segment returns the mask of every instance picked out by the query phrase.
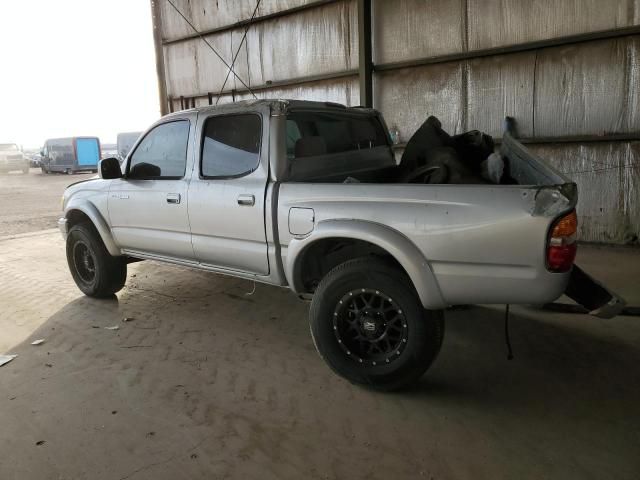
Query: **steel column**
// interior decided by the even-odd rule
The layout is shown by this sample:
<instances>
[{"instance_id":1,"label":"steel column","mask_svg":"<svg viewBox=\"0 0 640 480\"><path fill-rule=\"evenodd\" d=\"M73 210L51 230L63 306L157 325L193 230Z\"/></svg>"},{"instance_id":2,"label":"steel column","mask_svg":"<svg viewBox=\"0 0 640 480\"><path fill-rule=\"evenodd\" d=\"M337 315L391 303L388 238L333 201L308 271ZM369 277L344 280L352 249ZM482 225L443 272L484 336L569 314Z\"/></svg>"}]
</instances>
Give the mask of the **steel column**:
<instances>
[{"instance_id":1,"label":"steel column","mask_svg":"<svg viewBox=\"0 0 640 480\"><path fill-rule=\"evenodd\" d=\"M150 5L151 3L152 24L155 50L156 64L156 69L158 84L158 89L160 108L160 112L162 116L166 115L168 112L168 102L166 84L166 79L164 59L164 52L162 42L162 20L160 10L159 0L151 0Z\"/></svg>"},{"instance_id":2,"label":"steel column","mask_svg":"<svg viewBox=\"0 0 640 480\"><path fill-rule=\"evenodd\" d=\"M358 29L359 51L359 73L360 95L360 105L366 107L373 108L373 71L372 48L372 27L371 0L358 0Z\"/></svg>"}]
</instances>

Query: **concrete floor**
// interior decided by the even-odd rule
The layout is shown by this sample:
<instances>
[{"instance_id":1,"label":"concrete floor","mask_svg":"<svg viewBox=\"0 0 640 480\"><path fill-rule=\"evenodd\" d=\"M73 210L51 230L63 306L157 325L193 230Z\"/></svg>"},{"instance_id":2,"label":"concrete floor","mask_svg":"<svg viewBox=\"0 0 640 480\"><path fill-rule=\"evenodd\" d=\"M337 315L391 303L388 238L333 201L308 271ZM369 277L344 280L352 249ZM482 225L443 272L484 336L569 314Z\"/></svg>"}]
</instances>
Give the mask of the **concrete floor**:
<instances>
[{"instance_id":1,"label":"concrete floor","mask_svg":"<svg viewBox=\"0 0 640 480\"><path fill-rule=\"evenodd\" d=\"M513 308L511 330L516 359L506 361L501 307L477 307L448 312L443 352L415 390L399 394L378 394L353 386L332 374L315 352L307 330L307 305L283 289L259 285L252 296L250 282L149 262L130 265L127 287L113 300L98 301L83 297L73 284L66 268L62 241L57 233L40 232L0 238L0 352L20 355L0 370L0 479L89 479L260 478L363 479L367 478L486 479L638 479L640 471L640 318L624 317L606 321L585 316L550 313L522 307ZM640 304L640 251L580 246L579 263L635 304ZM32 192L26 183L22 195L39 195L40 187ZM39 347L29 345L36 338L46 339ZM121 329L113 331L103 328L116 325Z\"/></svg>"}]
</instances>

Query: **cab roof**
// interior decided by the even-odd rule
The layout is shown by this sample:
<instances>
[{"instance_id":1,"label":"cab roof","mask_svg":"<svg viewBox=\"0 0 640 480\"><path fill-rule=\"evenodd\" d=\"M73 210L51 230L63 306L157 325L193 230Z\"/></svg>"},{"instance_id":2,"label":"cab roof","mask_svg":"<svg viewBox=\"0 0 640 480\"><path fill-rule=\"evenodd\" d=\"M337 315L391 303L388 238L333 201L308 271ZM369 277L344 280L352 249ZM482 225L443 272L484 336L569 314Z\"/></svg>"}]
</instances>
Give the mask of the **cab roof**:
<instances>
[{"instance_id":1,"label":"cab roof","mask_svg":"<svg viewBox=\"0 0 640 480\"><path fill-rule=\"evenodd\" d=\"M252 99L217 105L210 105L177 111L166 116L180 115L189 112L213 112L236 111L263 106L267 106L272 110L281 111L285 113L290 110L316 110L360 112L365 113L374 113L376 110L362 107L348 107L342 104L331 102L324 102L305 100L279 99Z\"/></svg>"}]
</instances>

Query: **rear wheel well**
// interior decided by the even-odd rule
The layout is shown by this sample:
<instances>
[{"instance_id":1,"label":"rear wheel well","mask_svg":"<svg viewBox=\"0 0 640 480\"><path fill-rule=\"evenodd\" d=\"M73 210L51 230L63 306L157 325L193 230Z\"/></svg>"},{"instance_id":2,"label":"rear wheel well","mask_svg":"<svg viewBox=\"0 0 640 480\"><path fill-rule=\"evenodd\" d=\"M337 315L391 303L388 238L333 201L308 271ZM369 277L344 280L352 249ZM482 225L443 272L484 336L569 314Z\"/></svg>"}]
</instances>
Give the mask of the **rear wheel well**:
<instances>
[{"instance_id":1,"label":"rear wheel well","mask_svg":"<svg viewBox=\"0 0 640 480\"><path fill-rule=\"evenodd\" d=\"M405 270L397 260L384 249L370 242L349 238L327 238L315 242L304 250L296 264L294 275L296 286L300 293L313 293L324 276L335 267L349 260L361 257L371 256L385 261L405 274L409 278Z\"/></svg>"}]
</instances>

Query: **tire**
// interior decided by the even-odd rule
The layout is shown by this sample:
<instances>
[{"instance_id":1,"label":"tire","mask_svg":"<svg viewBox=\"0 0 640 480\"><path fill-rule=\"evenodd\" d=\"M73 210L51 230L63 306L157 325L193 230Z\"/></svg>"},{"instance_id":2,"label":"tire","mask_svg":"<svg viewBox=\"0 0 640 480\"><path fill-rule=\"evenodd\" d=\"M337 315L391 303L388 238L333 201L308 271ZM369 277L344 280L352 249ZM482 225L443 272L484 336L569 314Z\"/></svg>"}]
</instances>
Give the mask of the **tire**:
<instances>
[{"instance_id":1,"label":"tire","mask_svg":"<svg viewBox=\"0 0 640 480\"><path fill-rule=\"evenodd\" d=\"M111 256L104 245L93 225L85 222L72 227L67 235L66 248L67 262L75 283L84 294L91 297L103 298L108 297L121 290L126 281L127 271L127 265L123 258Z\"/></svg>"},{"instance_id":2,"label":"tire","mask_svg":"<svg viewBox=\"0 0 640 480\"><path fill-rule=\"evenodd\" d=\"M424 309L410 280L405 273L388 263L373 257L363 257L346 262L332 269L321 281L313 297L310 312L310 328L316 350L333 371L353 383L379 390L388 391L399 390L410 386L419 380L438 355L442 344L444 332L444 319L442 311L433 311Z\"/></svg>"},{"instance_id":3,"label":"tire","mask_svg":"<svg viewBox=\"0 0 640 480\"><path fill-rule=\"evenodd\" d=\"M40 167L41 169L42 174L48 174L48 170L43 166Z\"/></svg>"}]
</instances>

